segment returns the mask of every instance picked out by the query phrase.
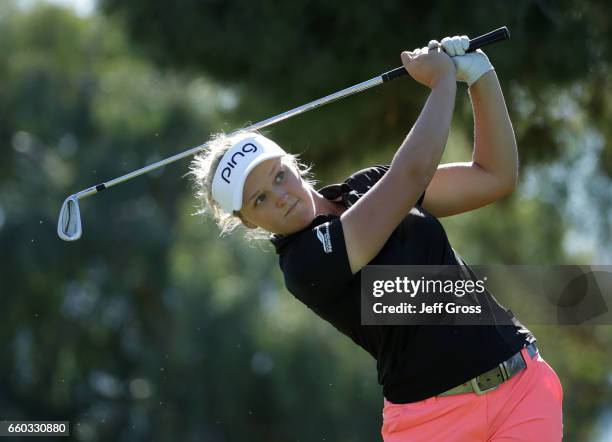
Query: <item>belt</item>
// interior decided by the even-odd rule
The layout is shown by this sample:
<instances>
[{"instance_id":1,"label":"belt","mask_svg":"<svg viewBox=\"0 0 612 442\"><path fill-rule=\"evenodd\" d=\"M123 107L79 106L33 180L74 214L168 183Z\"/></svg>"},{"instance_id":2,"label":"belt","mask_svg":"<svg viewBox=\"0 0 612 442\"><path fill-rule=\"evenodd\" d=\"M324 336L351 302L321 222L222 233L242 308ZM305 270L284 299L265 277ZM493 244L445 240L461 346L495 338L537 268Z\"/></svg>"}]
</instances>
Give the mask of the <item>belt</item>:
<instances>
[{"instance_id":1,"label":"belt","mask_svg":"<svg viewBox=\"0 0 612 442\"><path fill-rule=\"evenodd\" d=\"M526 368L526 363L520 351L494 368L458 386L452 388L436 396L445 396L475 392L478 396L484 394L497 388L499 385L508 380ZM525 347L533 360L538 351L535 342Z\"/></svg>"}]
</instances>

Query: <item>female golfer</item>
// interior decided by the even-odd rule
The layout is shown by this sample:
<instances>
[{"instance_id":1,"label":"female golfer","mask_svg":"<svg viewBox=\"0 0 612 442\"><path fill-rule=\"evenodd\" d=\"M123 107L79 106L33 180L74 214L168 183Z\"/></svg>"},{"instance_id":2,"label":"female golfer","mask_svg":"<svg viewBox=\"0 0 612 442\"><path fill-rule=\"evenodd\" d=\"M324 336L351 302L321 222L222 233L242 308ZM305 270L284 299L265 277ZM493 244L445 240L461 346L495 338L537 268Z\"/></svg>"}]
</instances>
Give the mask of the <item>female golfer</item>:
<instances>
[{"instance_id":1,"label":"female golfer","mask_svg":"<svg viewBox=\"0 0 612 442\"><path fill-rule=\"evenodd\" d=\"M506 316L505 325L419 326L362 326L360 312L360 270L367 265L465 265L450 245L443 228L437 219L482 207L512 192L517 180L517 152L513 130L494 69L483 52L467 54L468 37L456 37L430 42L429 47L400 54L405 68L414 79L432 90L417 120L388 166L371 167L351 175L344 183L315 190L294 158L269 139L253 132L215 139L210 149L196 158L191 167L205 211L213 215L224 232L239 224L271 233L289 292L373 356L377 360L378 379L383 388L384 402L382 434L384 441L559 441L562 437L562 389L556 374L539 355L533 335L507 310L490 298L499 314ZM468 83L475 121L475 138L472 162L438 165L447 141L455 99L457 80Z\"/></svg>"}]
</instances>

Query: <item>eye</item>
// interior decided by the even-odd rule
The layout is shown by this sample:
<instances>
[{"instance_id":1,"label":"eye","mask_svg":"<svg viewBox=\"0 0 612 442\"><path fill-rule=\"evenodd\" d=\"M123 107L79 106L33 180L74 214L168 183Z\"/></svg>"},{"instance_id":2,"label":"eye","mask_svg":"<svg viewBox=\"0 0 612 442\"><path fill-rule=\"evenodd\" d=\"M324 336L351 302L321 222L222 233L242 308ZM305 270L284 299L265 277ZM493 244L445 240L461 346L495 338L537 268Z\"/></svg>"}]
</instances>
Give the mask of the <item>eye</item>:
<instances>
[{"instance_id":1,"label":"eye","mask_svg":"<svg viewBox=\"0 0 612 442\"><path fill-rule=\"evenodd\" d=\"M285 171L281 171L276 175L275 179L275 183L278 184L284 181L285 175Z\"/></svg>"},{"instance_id":2,"label":"eye","mask_svg":"<svg viewBox=\"0 0 612 442\"><path fill-rule=\"evenodd\" d=\"M261 205L265 200L265 195L266 194L262 193L255 198L254 205L257 206Z\"/></svg>"}]
</instances>

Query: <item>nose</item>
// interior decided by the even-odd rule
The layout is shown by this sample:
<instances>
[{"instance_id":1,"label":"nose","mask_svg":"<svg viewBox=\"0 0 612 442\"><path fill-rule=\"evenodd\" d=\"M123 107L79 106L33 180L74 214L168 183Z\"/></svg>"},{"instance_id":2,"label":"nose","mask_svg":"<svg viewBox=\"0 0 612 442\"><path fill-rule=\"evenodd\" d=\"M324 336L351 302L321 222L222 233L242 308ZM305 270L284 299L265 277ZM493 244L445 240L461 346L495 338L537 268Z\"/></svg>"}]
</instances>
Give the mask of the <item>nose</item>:
<instances>
[{"instance_id":1,"label":"nose","mask_svg":"<svg viewBox=\"0 0 612 442\"><path fill-rule=\"evenodd\" d=\"M289 197L288 194L282 191L279 191L276 197L276 207L279 208L283 208L288 202Z\"/></svg>"}]
</instances>

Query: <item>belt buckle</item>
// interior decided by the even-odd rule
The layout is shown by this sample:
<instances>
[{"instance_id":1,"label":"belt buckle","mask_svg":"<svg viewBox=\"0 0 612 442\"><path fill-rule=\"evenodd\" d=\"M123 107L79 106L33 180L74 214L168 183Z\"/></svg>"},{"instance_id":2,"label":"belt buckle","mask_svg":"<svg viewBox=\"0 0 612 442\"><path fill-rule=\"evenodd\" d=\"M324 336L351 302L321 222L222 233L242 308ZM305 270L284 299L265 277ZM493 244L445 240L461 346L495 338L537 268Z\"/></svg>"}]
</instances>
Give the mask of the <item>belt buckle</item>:
<instances>
[{"instance_id":1,"label":"belt buckle","mask_svg":"<svg viewBox=\"0 0 612 442\"><path fill-rule=\"evenodd\" d=\"M499 384L485 389L481 389L479 385L477 379L479 378L472 378L470 381L473 389L476 394L480 396L481 395L485 394L490 391L492 391L498 388Z\"/></svg>"},{"instance_id":2,"label":"belt buckle","mask_svg":"<svg viewBox=\"0 0 612 442\"><path fill-rule=\"evenodd\" d=\"M478 380L481 375L471 379L470 381L473 389L476 394L480 396L496 389L504 382L509 379L508 370L506 364L507 361L501 363L496 367L500 372L502 378L501 382L489 388L481 389Z\"/></svg>"}]
</instances>

